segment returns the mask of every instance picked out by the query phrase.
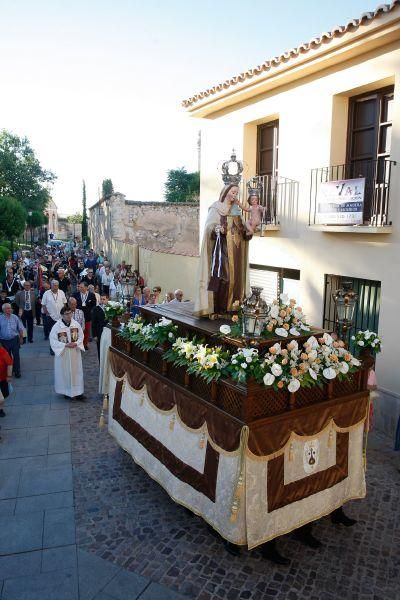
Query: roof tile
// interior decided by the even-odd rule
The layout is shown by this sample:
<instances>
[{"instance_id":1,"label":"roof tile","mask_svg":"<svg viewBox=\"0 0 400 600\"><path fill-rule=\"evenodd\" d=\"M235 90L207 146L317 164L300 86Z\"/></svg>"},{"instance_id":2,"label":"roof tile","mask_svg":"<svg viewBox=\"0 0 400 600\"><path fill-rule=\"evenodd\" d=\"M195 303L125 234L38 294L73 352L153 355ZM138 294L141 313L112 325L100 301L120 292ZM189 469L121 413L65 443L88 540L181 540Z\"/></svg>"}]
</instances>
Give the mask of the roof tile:
<instances>
[{"instance_id":1,"label":"roof tile","mask_svg":"<svg viewBox=\"0 0 400 600\"><path fill-rule=\"evenodd\" d=\"M206 90L196 94L183 101L182 104L186 109L200 100L239 83L268 71L273 67L307 52L311 49L315 49L323 43L327 43L333 39L339 37L348 32L353 31L367 21L371 21L381 14L392 11L396 6L400 5L400 0L394 0L389 4L381 4L373 12L366 12L361 15L359 19L353 19L343 26L339 25L335 26L330 32L324 32L318 37L314 37L308 42L302 44L264 62L260 65L214 86Z\"/></svg>"}]
</instances>

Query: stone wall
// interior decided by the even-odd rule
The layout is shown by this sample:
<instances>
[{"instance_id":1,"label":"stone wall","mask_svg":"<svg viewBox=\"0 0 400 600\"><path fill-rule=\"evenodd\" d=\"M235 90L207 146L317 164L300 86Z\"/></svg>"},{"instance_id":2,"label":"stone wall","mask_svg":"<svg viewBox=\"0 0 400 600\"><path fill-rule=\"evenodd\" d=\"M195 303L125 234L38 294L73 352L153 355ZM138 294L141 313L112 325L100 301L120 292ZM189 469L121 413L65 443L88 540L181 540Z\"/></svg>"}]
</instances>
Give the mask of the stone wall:
<instances>
[{"instance_id":1,"label":"stone wall","mask_svg":"<svg viewBox=\"0 0 400 600\"><path fill-rule=\"evenodd\" d=\"M56 238L64 240L72 239L74 235L80 240L82 239L82 228L81 224L72 224L68 222L67 217L58 216L58 225L56 234Z\"/></svg>"},{"instance_id":2,"label":"stone wall","mask_svg":"<svg viewBox=\"0 0 400 600\"><path fill-rule=\"evenodd\" d=\"M187 256L199 256L199 204L180 204L160 202L139 202L127 200L123 194L116 193L108 198L101 200L89 209L91 245L97 250L104 250L106 255L112 257L112 241L119 241L157 252Z\"/></svg>"}]
</instances>

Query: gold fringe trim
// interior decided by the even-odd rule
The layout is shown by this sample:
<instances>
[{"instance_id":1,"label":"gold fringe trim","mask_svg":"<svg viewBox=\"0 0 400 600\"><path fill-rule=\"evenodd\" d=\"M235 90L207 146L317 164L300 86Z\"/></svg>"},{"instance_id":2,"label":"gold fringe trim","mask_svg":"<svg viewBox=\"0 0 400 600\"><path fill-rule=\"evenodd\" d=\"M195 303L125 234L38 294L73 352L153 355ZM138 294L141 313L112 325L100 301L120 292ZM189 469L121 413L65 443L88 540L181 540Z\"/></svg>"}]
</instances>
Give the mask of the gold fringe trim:
<instances>
[{"instance_id":1,"label":"gold fringe trim","mask_svg":"<svg viewBox=\"0 0 400 600\"><path fill-rule=\"evenodd\" d=\"M102 408L98 425L99 429L103 429L105 426L105 420L104 411Z\"/></svg>"},{"instance_id":2,"label":"gold fringe trim","mask_svg":"<svg viewBox=\"0 0 400 600\"><path fill-rule=\"evenodd\" d=\"M108 394L104 394L103 401L103 405L102 407L104 411L107 411L108 409L108 404L109 398Z\"/></svg>"},{"instance_id":3,"label":"gold fringe trim","mask_svg":"<svg viewBox=\"0 0 400 600\"><path fill-rule=\"evenodd\" d=\"M368 401L367 412L363 435L363 458L364 472L366 472L367 466L367 447L369 431L370 417L370 412L371 396Z\"/></svg>"},{"instance_id":4,"label":"gold fringe trim","mask_svg":"<svg viewBox=\"0 0 400 600\"><path fill-rule=\"evenodd\" d=\"M148 395L146 384L139 390L133 389L126 377L126 387L135 395L140 397L139 406L143 406L145 399L147 402L150 408L156 412L165 416L171 416L175 413L176 422L185 430L198 436L200 433L199 448L203 449L206 445L206 442L212 446L218 453L225 456L232 457L239 455L241 451L240 445L235 451L227 451L215 443L212 439L209 433L206 421L197 429L191 428L185 424L183 420L181 419L176 405L170 409L166 410L162 410L152 403ZM120 378L115 378L114 374L111 371L111 377L119 381L121 381L126 375ZM204 435L204 445L200 447L201 436ZM122 392L124 392L124 385Z\"/></svg>"},{"instance_id":5,"label":"gold fringe trim","mask_svg":"<svg viewBox=\"0 0 400 600\"><path fill-rule=\"evenodd\" d=\"M120 447L126 451L132 458L134 462L140 466L145 471L149 477L160 485L174 502L192 511L195 515L199 516L219 534L224 539L229 542L242 546L247 546L246 534L242 535L239 539L235 538L224 532L208 519L207 516L196 508L173 495L162 481L150 473L142 462L136 457L132 456L131 451L123 444L119 441L112 430L108 431L114 438Z\"/></svg>"},{"instance_id":6,"label":"gold fringe trim","mask_svg":"<svg viewBox=\"0 0 400 600\"><path fill-rule=\"evenodd\" d=\"M231 508L231 514L230 518L231 522L235 522L237 518L238 513L241 506L241 500L245 486L245 468L246 464L245 457L245 453L248 445L249 431L248 426L244 426L241 431L240 442L240 454L239 469L236 484L234 488L233 497Z\"/></svg>"},{"instance_id":7,"label":"gold fringe trim","mask_svg":"<svg viewBox=\"0 0 400 600\"><path fill-rule=\"evenodd\" d=\"M314 435L304 436L298 434L292 431L286 443L278 450L268 455L261 456L253 454L251 450L247 448L246 452L248 459L259 462L269 461L285 453L286 448L290 445L293 439L297 439L302 441L306 441L321 437L326 430L330 428L334 431L339 432L346 433L356 429L363 425L368 417L369 413L369 406L364 417L357 423L348 427L342 428L336 425L336 424L332 418L324 428Z\"/></svg>"},{"instance_id":8,"label":"gold fringe trim","mask_svg":"<svg viewBox=\"0 0 400 600\"><path fill-rule=\"evenodd\" d=\"M310 519L305 519L296 523L296 524L291 526L287 529L278 532L265 537L252 544L248 544L248 550L252 550L260 545L272 540L273 539L287 534L309 523L311 523L330 514L332 512L346 503L350 501L365 498L366 494L365 489L361 492L360 490L359 494L351 496L330 507L316 516L314 516Z\"/></svg>"}]
</instances>

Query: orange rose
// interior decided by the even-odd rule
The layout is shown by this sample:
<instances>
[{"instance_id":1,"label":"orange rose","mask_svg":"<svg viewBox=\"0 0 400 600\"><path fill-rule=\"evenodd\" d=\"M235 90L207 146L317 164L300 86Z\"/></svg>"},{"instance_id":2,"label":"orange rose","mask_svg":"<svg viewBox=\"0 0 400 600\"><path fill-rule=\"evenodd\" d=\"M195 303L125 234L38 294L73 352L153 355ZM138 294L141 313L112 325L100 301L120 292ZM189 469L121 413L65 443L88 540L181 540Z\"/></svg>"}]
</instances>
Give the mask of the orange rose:
<instances>
[{"instance_id":1,"label":"orange rose","mask_svg":"<svg viewBox=\"0 0 400 600\"><path fill-rule=\"evenodd\" d=\"M303 360L308 360L308 355L305 353L301 353L300 359L301 358Z\"/></svg>"},{"instance_id":2,"label":"orange rose","mask_svg":"<svg viewBox=\"0 0 400 600\"><path fill-rule=\"evenodd\" d=\"M234 323L238 322L239 318L238 315L233 315L232 318L232 322L236 322Z\"/></svg>"},{"instance_id":3,"label":"orange rose","mask_svg":"<svg viewBox=\"0 0 400 600\"><path fill-rule=\"evenodd\" d=\"M272 332L273 330L273 326L274 325L271 324L267 325L267 330L268 332Z\"/></svg>"},{"instance_id":4,"label":"orange rose","mask_svg":"<svg viewBox=\"0 0 400 600\"><path fill-rule=\"evenodd\" d=\"M344 356L344 360L346 361L350 361L352 357L350 353L346 353Z\"/></svg>"},{"instance_id":5,"label":"orange rose","mask_svg":"<svg viewBox=\"0 0 400 600\"><path fill-rule=\"evenodd\" d=\"M282 310L279 312L279 316L283 318L286 317L286 310Z\"/></svg>"},{"instance_id":6,"label":"orange rose","mask_svg":"<svg viewBox=\"0 0 400 600\"><path fill-rule=\"evenodd\" d=\"M298 371L296 367L295 369L294 366L290 371L291 375L295 377L296 376L298 375Z\"/></svg>"},{"instance_id":7,"label":"orange rose","mask_svg":"<svg viewBox=\"0 0 400 600\"><path fill-rule=\"evenodd\" d=\"M272 347L269 349L269 353L274 355L275 353L276 355L276 348Z\"/></svg>"},{"instance_id":8,"label":"orange rose","mask_svg":"<svg viewBox=\"0 0 400 600\"><path fill-rule=\"evenodd\" d=\"M286 358L285 357L282 361L282 365L284 365L288 364L288 359Z\"/></svg>"},{"instance_id":9,"label":"orange rose","mask_svg":"<svg viewBox=\"0 0 400 600\"><path fill-rule=\"evenodd\" d=\"M329 357L331 361L336 362L338 362L338 358L335 354L331 354Z\"/></svg>"},{"instance_id":10,"label":"orange rose","mask_svg":"<svg viewBox=\"0 0 400 600\"><path fill-rule=\"evenodd\" d=\"M341 348L345 347L345 345L344 341L340 340L338 341L339 347L343 347Z\"/></svg>"},{"instance_id":11,"label":"orange rose","mask_svg":"<svg viewBox=\"0 0 400 600\"><path fill-rule=\"evenodd\" d=\"M283 381L279 381L277 384L277 386L279 389L283 388L284 384Z\"/></svg>"},{"instance_id":12,"label":"orange rose","mask_svg":"<svg viewBox=\"0 0 400 600\"><path fill-rule=\"evenodd\" d=\"M284 329L289 330L289 325L288 323L284 323L282 326Z\"/></svg>"}]
</instances>

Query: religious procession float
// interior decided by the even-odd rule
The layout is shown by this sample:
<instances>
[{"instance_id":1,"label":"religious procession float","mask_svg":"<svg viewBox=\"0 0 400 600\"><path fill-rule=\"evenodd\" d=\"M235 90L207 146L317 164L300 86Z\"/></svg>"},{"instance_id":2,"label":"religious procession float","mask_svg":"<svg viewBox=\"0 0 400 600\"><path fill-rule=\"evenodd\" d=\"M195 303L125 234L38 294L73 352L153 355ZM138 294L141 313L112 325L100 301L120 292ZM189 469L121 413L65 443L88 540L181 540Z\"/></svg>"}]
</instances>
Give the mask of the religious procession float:
<instances>
[{"instance_id":1,"label":"religious procession float","mask_svg":"<svg viewBox=\"0 0 400 600\"><path fill-rule=\"evenodd\" d=\"M248 243L253 231L243 223L237 195L240 172L233 175L226 169L221 197L209 209L201 251L197 298L194 304L184 303L142 306L140 315L121 324L117 315L125 310L117 305L108 307L114 321L102 336L100 390L108 400L108 429L117 441L147 473L165 489L173 500L200 516L228 542L253 548L335 511L348 501L365 497L365 467L366 424L369 412L368 372L373 362L371 358L357 358L334 333L310 327L301 306L283 294L270 305L262 299L260 287L248 292ZM379 350L380 339L366 331L360 334L361 347ZM338 310L346 312L352 305L351 295L344 289L338 301ZM249 198L259 195L260 189L249 187Z\"/></svg>"}]
</instances>

